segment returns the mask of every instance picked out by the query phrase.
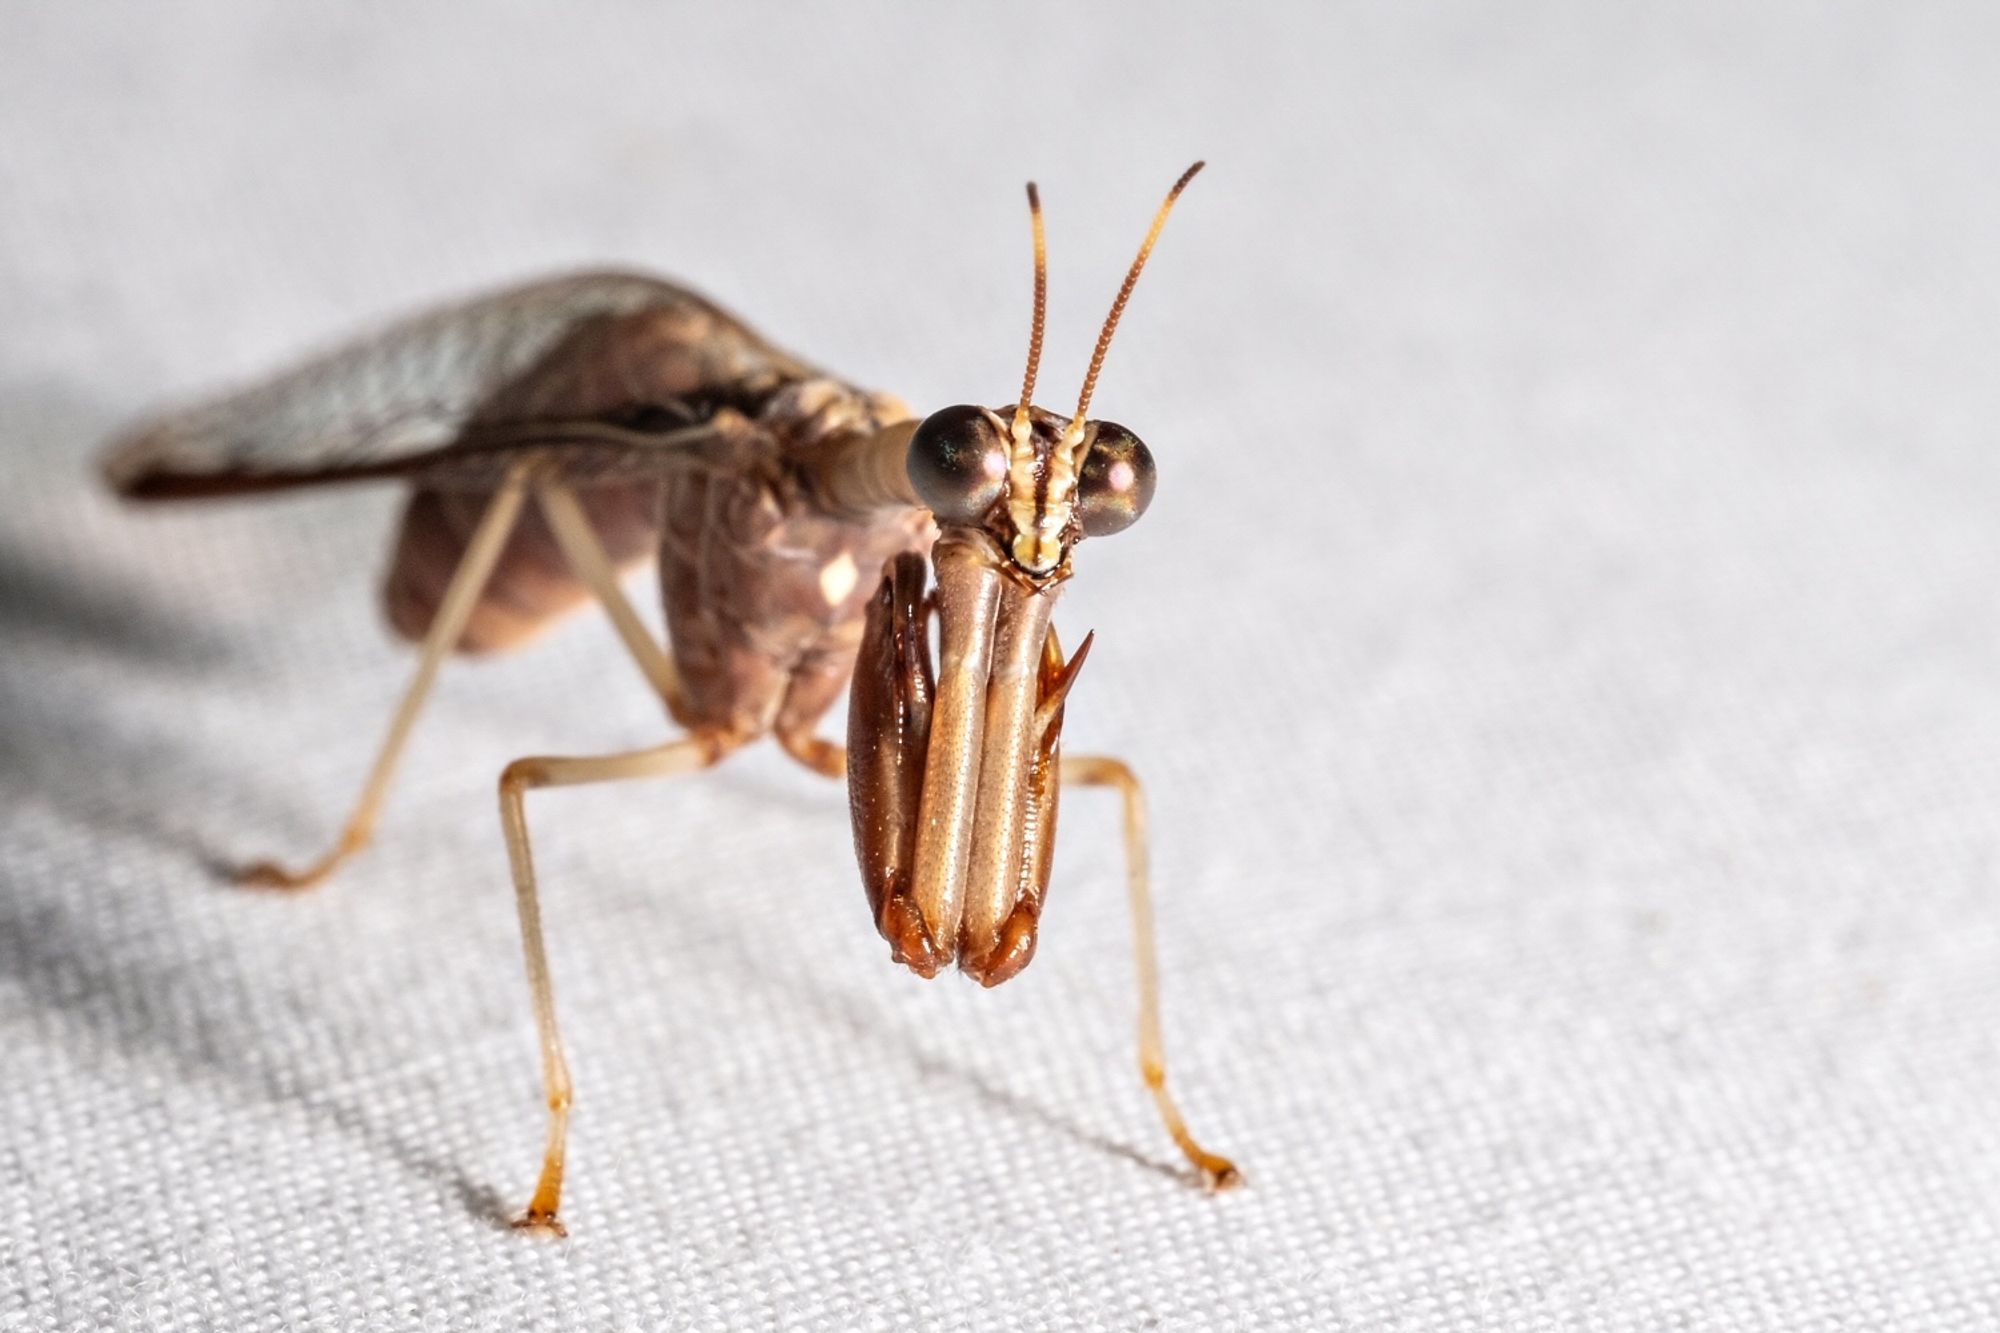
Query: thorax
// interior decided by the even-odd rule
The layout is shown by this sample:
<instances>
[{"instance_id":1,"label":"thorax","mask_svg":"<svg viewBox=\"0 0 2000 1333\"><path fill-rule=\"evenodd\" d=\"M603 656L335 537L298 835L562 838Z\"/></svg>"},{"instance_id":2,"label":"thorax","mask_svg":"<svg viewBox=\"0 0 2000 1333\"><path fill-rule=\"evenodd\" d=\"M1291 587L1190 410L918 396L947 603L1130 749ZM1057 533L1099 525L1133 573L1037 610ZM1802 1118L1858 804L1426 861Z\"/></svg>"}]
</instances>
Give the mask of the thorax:
<instances>
[{"instance_id":1,"label":"thorax","mask_svg":"<svg viewBox=\"0 0 2000 1333\"><path fill-rule=\"evenodd\" d=\"M796 676L850 672L865 607L888 559L899 552L927 550L936 532L924 510L890 511L866 520L835 516L818 503L809 479L813 460L848 439L910 416L906 406L892 396L868 393L829 379L809 379L785 386L742 422L735 445L717 465L679 470L664 487L659 556L661 590L668 627L695 712L706 721L764 730Z\"/></svg>"}]
</instances>

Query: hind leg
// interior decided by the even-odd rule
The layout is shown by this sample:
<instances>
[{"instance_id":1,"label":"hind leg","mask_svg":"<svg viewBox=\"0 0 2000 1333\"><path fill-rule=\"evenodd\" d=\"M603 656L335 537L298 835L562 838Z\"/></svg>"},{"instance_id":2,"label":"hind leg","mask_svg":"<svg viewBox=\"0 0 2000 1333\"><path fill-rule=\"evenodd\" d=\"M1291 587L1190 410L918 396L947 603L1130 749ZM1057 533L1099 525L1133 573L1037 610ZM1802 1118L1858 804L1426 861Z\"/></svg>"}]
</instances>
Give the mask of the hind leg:
<instances>
[{"instance_id":1,"label":"hind leg","mask_svg":"<svg viewBox=\"0 0 2000 1333\"><path fill-rule=\"evenodd\" d=\"M602 605L625 646L673 718L683 725L690 725L684 690L672 657L644 625L621 587L617 571L581 503L567 485L552 479L537 486L537 501L569 565Z\"/></svg>"},{"instance_id":2,"label":"hind leg","mask_svg":"<svg viewBox=\"0 0 2000 1333\"><path fill-rule=\"evenodd\" d=\"M534 460L525 458L510 469L478 525L451 580L423 642L419 667L399 706L355 806L334 846L318 859L295 871L273 861L258 862L242 871L239 882L258 887L301 889L321 883L343 862L368 845L400 759L445 658L453 651L519 516Z\"/></svg>"}]
</instances>

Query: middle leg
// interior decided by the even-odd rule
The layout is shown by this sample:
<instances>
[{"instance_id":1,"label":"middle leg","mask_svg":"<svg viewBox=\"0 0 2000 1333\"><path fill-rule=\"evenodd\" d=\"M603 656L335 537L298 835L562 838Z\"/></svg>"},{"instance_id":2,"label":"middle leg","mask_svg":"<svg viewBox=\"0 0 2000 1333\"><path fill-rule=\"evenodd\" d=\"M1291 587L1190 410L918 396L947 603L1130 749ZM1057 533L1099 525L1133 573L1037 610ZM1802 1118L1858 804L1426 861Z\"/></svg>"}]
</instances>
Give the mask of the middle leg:
<instances>
[{"instance_id":1,"label":"middle leg","mask_svg":"<svg viewBox=\"0 0 2000 1333\"><path fill-rule=\"evenodd\" d=\"M855 664L855 646L843 640L820 645L794 668L772 730L783 751L803 766L831 779L845 779L847 771L847 752L845 746L817 735L818 723L847 686Z\"/></svg>"},{"instance_id":2,"label":"middle leg","mask_svg":"<svg viewBox=\"0 0 2000 1333\"><path fill-rule=\"evenodd\" d=\"M1209 1190L1225 1190L1241 1183L1241 1173L1229 1159L1207 1149L1194 1139L1167 1085L1147 845L1145 802L1141 783L1124 762L1107 756L1063 757L1059 777L1064 786L1113 786L1122 798L1130 906L1134 932L1134 953L1139 1005L1139 1050L1141 1074L1169 1133Z\"/></svg>"},{"instance_id":3,"label":"middle leg","mask_svg":"<svg viewBox=\"0 0 2000 1333\"><path fill-rule=\"evenodd\" d=\"M802 765L826 777L838 780L846 777L846 749L841 745L818 736L809 728L798 730L785 730L777 733L777 740L786 753Z\"/></svg>"},{"instance_id":4,"label":"middle leg","mask_svg":"<svg viewBox=\"0 0 2000 1333\"><path fill-rule=\"evenodd\" d=\"M566 1234L558 1215L573 1087L556 1016L525 810L525 794L532 789L669 776L711 767L742 742L723 733L701 732L646 750L588 757L524 757L506 766L499 783L500 810L516 894L525 958L537 1022L550 1120L542 1168L531 1202L516 1226Z\"/></svg>"}]
</instances>

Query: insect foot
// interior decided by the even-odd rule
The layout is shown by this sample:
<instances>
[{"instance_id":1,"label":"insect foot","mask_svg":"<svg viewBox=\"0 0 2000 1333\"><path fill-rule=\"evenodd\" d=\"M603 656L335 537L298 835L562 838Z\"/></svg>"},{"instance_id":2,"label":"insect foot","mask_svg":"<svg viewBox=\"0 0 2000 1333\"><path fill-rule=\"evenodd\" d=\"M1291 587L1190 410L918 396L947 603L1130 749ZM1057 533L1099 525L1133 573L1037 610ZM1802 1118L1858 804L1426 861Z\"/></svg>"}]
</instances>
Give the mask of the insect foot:
<instances>
[{"instance_id":1,"label":"insect foot","mask_svg":"<svg viewBox=\"0 0 2000 1333\"><path fill-rule=\"evenodd\" d=\"M350 831L345 832L334 849L317 861L299 870L291 870L275 861L267 860L256 862L240 870L234 878L241 887L295 891L313 888L326 880L344 862L367 845L369 838L367 832Z\"/></svg>"},{"instance_id":2,"label":"insect foot","mask_svg":"<svg viewBox=\"0 0 2000 1333\"><path fill-rule=\"evenodd\" d=\"M566 1238L568 1234L566 1228L554 1212L532 1208L511 1223L512 1229L540 1233L558 1238Z\"/></svg>"},{"instance_id":3,"label":"insect foot","mask_svg":"<svg viewBox=\"0 0 2000 1333\"><path fill-rule=\"evenodd\" d=\"M1212 1163L1198 1166L1203 1187L1211 1193L1219 1193L1236 1189L1243 1185L1244 1178L1240 1170L1231 1162L1224 1158L1214 1157Z\"/></svg>"},{"instance_id":4,"label":"insect foot","mask_svg":"<svg viewBox=\"0 0 2000 1333\"><path fill-rule=\"evenodd\" d=\"M1166 1085L1166 1072L1163 1064L1155 1057L1142 1057L1141 1072L1169 1133L1186 1158L1196 1169L1201 1185L1212 1194L1236 1188L1244 1183L1242 1174L1231 1160L1204 1148L1194 1139Z\"/></svg>"}]
</instances>

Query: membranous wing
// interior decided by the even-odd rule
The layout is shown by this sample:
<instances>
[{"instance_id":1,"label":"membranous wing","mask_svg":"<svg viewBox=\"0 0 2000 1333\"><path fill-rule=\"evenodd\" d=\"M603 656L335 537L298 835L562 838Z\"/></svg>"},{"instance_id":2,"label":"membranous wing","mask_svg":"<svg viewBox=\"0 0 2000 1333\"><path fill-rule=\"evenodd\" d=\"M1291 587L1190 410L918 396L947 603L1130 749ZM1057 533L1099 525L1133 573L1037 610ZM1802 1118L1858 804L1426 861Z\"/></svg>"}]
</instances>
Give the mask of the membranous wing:
<instances>
[{"instance_id":1,"label":"membranous wing","mask_svg":"<svg viewBox=\"0 0 2000 1333\"><path fill-rule=\"evenodd\" d=\"M103 464L110 483L128 497L162 497L230 493L374 476L414 476L436 485L482 485L505 456L527 447L569 450L601 467L700 444L699 426L723 406L749 410L780 386L815 373L709 301L669 282L640 274L600 273L545 280L431 311L310 361L272 380L146 421L114 443Z\"/></svg>"}]
</instances>

